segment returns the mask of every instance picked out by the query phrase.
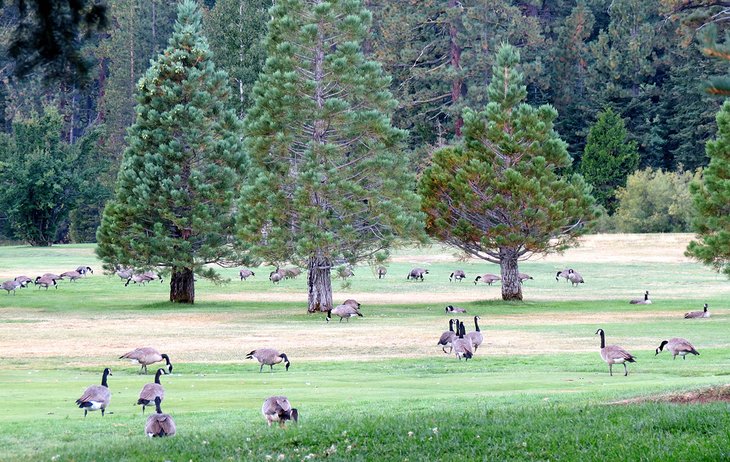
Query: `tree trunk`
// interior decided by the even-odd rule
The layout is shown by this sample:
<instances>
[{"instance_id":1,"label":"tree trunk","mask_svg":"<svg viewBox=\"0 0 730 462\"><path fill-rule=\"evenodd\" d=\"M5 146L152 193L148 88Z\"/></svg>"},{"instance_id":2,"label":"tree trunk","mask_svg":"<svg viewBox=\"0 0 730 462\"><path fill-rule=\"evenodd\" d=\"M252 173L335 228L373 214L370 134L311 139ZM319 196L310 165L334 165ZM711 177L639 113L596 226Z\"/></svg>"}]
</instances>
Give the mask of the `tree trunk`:
<instances>
[{"instance_id":1,"label":"tree trunk","mask_svg":"<svg viewBox=\"0 0 730 462\"><path fill-rule=\"evenodd\" d=\"M170 284L170 302L193 304L195 295L194 288L194 279L193 270L186 268L173 267Z\"/></svg>"},{"instance_id":2,"label":"tree trunk","mask_svg":"<svg viewBox=\"0 0 730 462\"><path fill-rule=\"evenodd\" d=\"M518 267L517 254L513 249L507 248L502 248L500 251L500 261L502 284L502 296L503 300L508 301L517 300L521 301L523 298L521 290L521 283L518 276L519 274Z\"/></svg>"},{"instance_id":3,"label":"tree trunk","mask_svg":"<svg viewBox=\"0 0 730 462\"><path fill-rule=\"evenodd\" d=\"M461 96L463 84L463 79L461 75L461 70L460 59L462 50L457 40L458 36L457 26L453 22L449 24L450 46L450 59L453 72L455 76L452 82L451 97L451 101L452 105L456 105ZM454 128L456 137L461 137L463 124L463 120L461 114L457 114ZM449 0L449 8L458 8L463 11L461 4L458 0Z\"/></svg>"},{"instance_id":4,"label":"tree trunk","mask_svg":"<svg viewBox=\"0 0 730 462\"><path fill-rule=\"evenodd\" d=\"M308 270L308 313L325 312L333 308L333 301L330 270L331 270L331 262L325 257L320 254L309 257Z\"/></svg>"}]
</instances>

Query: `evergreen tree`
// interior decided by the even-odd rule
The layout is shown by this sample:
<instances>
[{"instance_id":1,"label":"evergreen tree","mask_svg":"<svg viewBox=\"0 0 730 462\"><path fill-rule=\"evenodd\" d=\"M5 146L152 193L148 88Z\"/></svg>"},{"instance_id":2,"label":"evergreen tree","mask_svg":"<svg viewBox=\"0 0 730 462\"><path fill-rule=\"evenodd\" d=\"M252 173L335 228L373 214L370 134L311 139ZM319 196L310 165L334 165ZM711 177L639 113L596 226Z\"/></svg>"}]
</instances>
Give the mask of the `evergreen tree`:
<instances>
[{"instance_id":1,"label":"evergreen tree","mask_svg":"<svg viewBox=\"0 0 730 462\"><path fill-rule=\"evenodd\" d=\"M697 218L693 224L700 240L690 242L686 254L726 274L730 278L730 101L726 101L717 116L718 135L716 139L708 142L706 146L707 154L710 158L710 163L704 172L702 181L691 184L691 190L697 210Z\"/></svg>"},{"instance_id":2,"label":"evergreen tree","mask_svg":"<svg viewBox=\"0 0 730 462\"><path fill-rule=\"evenodd\" d=\"M240 124L234 112L226 108L230 94L226 72L216 70L206 39L202 34L201 16L194 0L182 0L168 47L157 58L137 85L137 120L129 130L128 144L116 185L115 198L108 203L97 236L99 244L97 251L109 271L121 265L138 269L161 267L171 270L170 302L194 303L194 276L218 279L214 269L204 266L213 263L221 265L238 263L239 258L232 246L234 189L240 182L245 160L240 139Z\"/></svg>"},{"instance_id":3,"label":"evergreen tree","mask_svg":"<svg viewBox=\"0 0 730 462\"><path fill-rule=\"evenodd\" d=\"M575 160L580 159L585 144L586 110L586 84L590 54L588 40L591 36L595 20L593 15L583 0L579 2L564 21L553 46L550 72L552 96L552 101L561 117L556 122L556 128L568 144L569 151Z\"/></svg>"},{"instance_id":4,"label":"evergreen tree","mask_svg":"<svg viewBox=\"0 0 730 462\"><path fill-rule=\"evenodd\" d=\"M638 168L639 158L636 142L628 140L628 133L620 116L609 108L599 114L597 122L591 127L580 167L580 171L586 182L593 186L593 195L599 204L612 214L616 208L616 201L615 194L616 188L624 186L628 175Z\"/></svg>"},{"instance_id":5,"label":"evergreen tree","mask_svg":"<svg viewBox=\"0 0 730 462\"><path fill-rule=\"evenodd\" d=\"M263 66L266 56L263 44L263 40L266 34L266 26L269 18L268 11L272 4L272 0L217 0L213 9L209 11L205 18L205 28L217 65L228 73L236 93L235 104L237 114L242 119L249 104L249 97L252 88Z\"/></svg>"},{"instance_id":6,"label":"evergreen tree","mask_svg":"<svg viewBox=\"0 0 730 462\"><path fill-rule=\"evenodd\" d=\"M433 236L470 254L501 266L503 300L522 300L522 292L518 274L518 261L532 254L561 250L574 243L577 236L583 232L585 223L595 215L592 199L587 186L578 174L566 179L558 174L558 170L568 168L571 163L565 144L552 127L558 112L548 104L536 108L523 103L526 93L522 75L517 69L520 54L511 45L501 45L488 89L489 101L484 111L464 110L464 144L436 151L431 166L424 171L419 188L423 198L422 209L427 214L426 229Z\"/></svg>"},{"instance_id":7,"label":"evergreen tree","mask_svg":"<svg viewBox=\"0 0 730 462\"><path fill-rule=\"evenodd\" d=\"M239 207L239 237L252 253L276 264L290 261L308 268L309 312L333 309L330 269L336 260L345 259L350 263L369 259L391 247L399 237L419 236L421 228L417 197L413 191L414 179L408 172L407 158L399 150L406 133L391 126L390 115L397 104L388 90L389 80L378 63L365 59L361 47L372 17L358 0L278 0L272 10L267 39L267 62L254 88L253 101L245 122L246 146L252 162L250 179L242 189Z\"/></svg>"},{"instance_id":8,"label":"evergreen tree","mask_svg":"<svg viewBox=\"0 0 730 462\"><path fill-rule=\"evenodd\" d=\"M0 181L3 186L0 190L0 205L7 217L15 236L34 246L49 246L56 240L59 226L76 207L84 184L93 180L94 170L87 167L94 159L100 130L92 130L73 145L64 142L61 135L63 124L62 118L55 108L45 106L43 115L32 117L26 120L14 120L12 134L0 134Z\"/></svg>"},{"instance_id":9,"label":"evergreen tree","mask_svg":"<svg viewBox=\"0 0 730 462\"><path fill-rule=\"evenodd\" d=\"M657 84L663 63L661 57L664 52L665 36L658 34L658 2L643 0L613 0L609 7L610 22L607 30L600 32L598 38L591 43L592 63L590 67L586 99L592 113L597 113L604 108L611 107L627 122L629 133L637 142L642 166L664 167L663 139L654 136L658 125L665 122L657 113L663 96Z\"/></svg>"}]
</instances>

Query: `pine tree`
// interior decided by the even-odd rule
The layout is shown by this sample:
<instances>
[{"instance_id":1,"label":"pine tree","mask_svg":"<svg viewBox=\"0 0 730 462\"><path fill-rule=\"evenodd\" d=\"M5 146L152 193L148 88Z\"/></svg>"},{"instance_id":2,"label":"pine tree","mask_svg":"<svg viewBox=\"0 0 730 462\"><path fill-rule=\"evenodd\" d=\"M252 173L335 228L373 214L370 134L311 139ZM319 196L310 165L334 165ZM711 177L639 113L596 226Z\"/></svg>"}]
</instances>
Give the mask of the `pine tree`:
<instances>
[{"instance_id":1,"label":"pine tree","mask_svg":"<svg viewBox=\"0 0 730 462\"><path fill-rule=\"evenodd\" d=\"M599 204L612 214L616 208L615 190L619 187L625 186L628 175L638 168L639 156L635 141L630 141L623 120L609 108L599 114L597 122L591 127L580 167L580 171L587 183L593 186L593 195Z\"/></svg>"},{"instance_id":2,"label":"pine tree","mask_svg":"<svg viewBox=\"0 0 730 462\"><path fill-rule=\"evenodd\" d=\"M419 188L423 198L422 209L427 214L426 229L431 235L465 252L501 266L503 300L522 300L522 292L518 274L518 261L532 254L565 249L583 232L585 223L594 217L593 201L581 176L562 177L556 171L570 167L571 161L564 143L552 127L558 113L548 104L536 108L523 103L526 93L522 75L517 69L520 54L511 45L501 45L488 90L489 102L483 112L464 110L464 144L436 151L431 166L424 171Z\"/></svg>"},{"instance_id":3,"label":"pine tree","mask_svg":"<svg viewBox=\"0 0 730 462\"><path fill-rule=\"evenodd\" d=\"M333 306L330 272L334 261L344 259L351 263L372 258L392 246L399 237L418 236L421 229L417 195L413 192L414 178L408 173L407 158L399 150L406 133L391 126L390 115L397 104L388 90L389 80L378 63L365 59L361 47L372 17L357 0L278 0L272 9L267 40L267 62L254 88L253 101L245 122L246 146L252 162L250 179L242 189L239 207L239 236L253 254L276 264L290 261L308 268L309 312L330 310Z\"/></svg>"},{"instance_id":4,"label":"pine tree","mask_svg":"<svg viewBox=\"0 0 730 462\"><path fill-rule=\"evenodd\" d=\"M610 22L607 30L600 32L598 38L591 43L592 64L589 68L586 99L591 113L595 114L607 107L611 107L626 121L629 132L639 148L642 166L664 167L663 140L653 138L652 129L656 130L658 123L664 123L658 112L662 95L657 83L665 37L658 33L658 3L654 1L638 0L613 0L609 7Z\"/></svg>"},{"instance_id":5,"label":"pine tree","mask_svg":"<svg viewBox=\"0 0 730 462\"><path fill-rule=\"evenodd\" d=\"M167 48L160 54L137 85L137 119L129 130L128 145L116 185L115 198L108 203L97 236L99 244L97 251L108 271L120 266L142 269L159 267L171 270L170 302L194 303L194 272L197 277L216 279L217 275L207 264L236 264L239 257L232 248L234 191L243 173L245 159L240 139L240 123L232 110L226 109L230 93L226 72L216 70L206 39L202 34L201 16L194 0L184 0L179 5L177 22Z\"/></svg>"},{"instance_id":6,"label":"pine tree","mask_svg":"<svg viewBox=\"0 0 730 462\"><path fill-rule=\"evenodd\" d=\"M706 145L707 154L710 158L710 164L704 171L702 181L691 184L691 190L698 214L693 224L700 240L690 242L686 254L726 274L730 278L730 101L726 101L717 115L718 134L715 140L709 141Z\"/></svg>"},{"instance_id":7,"label":"pine tree","mask_svg":"<svg viewBox=\"0 0 730 462\"><path fill-rule=\"evenodd\" d=\"M209 11L205 18L205 28L217 65L228 73L236 93L235 104L237 114L243 118L250 103L249 98L252 88L263 66L266 56L263 44L263 40L266 34L266 26L269 18L268 10L272 4L272 0L217 0L213 9Z\"/></svg>"}]
</instances>

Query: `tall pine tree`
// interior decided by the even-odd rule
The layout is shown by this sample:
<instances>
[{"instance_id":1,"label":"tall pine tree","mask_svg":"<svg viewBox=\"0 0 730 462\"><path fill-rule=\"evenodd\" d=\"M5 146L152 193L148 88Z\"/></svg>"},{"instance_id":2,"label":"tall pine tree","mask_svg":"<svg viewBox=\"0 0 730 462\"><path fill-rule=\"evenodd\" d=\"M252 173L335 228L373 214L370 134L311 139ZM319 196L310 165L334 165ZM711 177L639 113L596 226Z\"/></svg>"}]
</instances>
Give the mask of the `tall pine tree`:
<instances>
[{"instance_id":1,"label":"tall pine tree","mask_svg":"<svg viewBox=\"0 0 730 462\"><path fill-rule=\"evenodd\" d=\"M470 254L501 266L503 300L521 300L523 296L518 273L518 261L534 254L563 249L575 242L575 238L583 232L585 223L594 217L593 199L587 192L588 188L579 175L566 178L558 174L559 170L568 168L571 163L565 144L552 127L558 112L548 104L536 108L523 103L526 93L522 75L517 69L519 54L513 46L503 45L498 52L491 82L488 88L489 102L482 113L467 109L464 113L464 143L458 146L445 148L435 153L430 167L425 170L420 183L423 211L427 214L426 229L433 236Z\"/></svg>"},{"instance_id":2,"label":"tall pine tree","mask_svg":"<svg viewBox=\"0 0 730 462\"><path fill-rule=\"evenodd\" d=\"M616 210L616 201L615 192L617 188L625 186L628 175L638 168L639 158L636 142L630 141L623 120L611 109L609 108L599 114L597 122L592 126L588 135L587 142L580 166L580 172L588 183L593 186L593 195L596 199L610 214Z\"/></svg>"},{"instance_id":3,"label":"tall pine tree","mask_svg":"<svg viewBox=\"0 0 730 462\"><path fill-rule=\"evenodd\" d=\"M697 217L694 223L694 227L698 234L699 240L691 242L687 250L687 254L716 269L723 272L730 278L730 101L726 101L717 116L718 133L716 139L708 142L706 146L707 153L710 158L710 165L704 170L702 181L691 185L692 194L697 210Z\"/></svg>"},{"instance_id":4,"label":"tall pine tree","mask_svg":"<svg viewBox=\"0 0 730 462\"><path fill-rule=\"evenodd\" d=\"M227 73L216 70L206 39L202 34L201 15L194 0L185 0L179 5L178 16L169 45L157 58L137 85L137 119L129 130L128 145L116 186L115 198L107 204L97 237L99 244L97 251L108 271L123 266L141 269L162 267L171 270L170 302L194 303L194 276L216 279L217 275L207 264L234 264L239 259L232 247L234 190L240 182L245 162L240 136L240 124L234 112L226 108L230 94Z\"/></svg>"},{"instance_id":5,"label":"tall pine tree","mask_svg":"<svg viewBox=\"0 0 730 462\"><path fill-rule=\"evenodd\" d=\"M408 172L407 158L400 151L405 132L392 127L390 116L397 103L388 90L389 80L378 63L365 59L361 47L372 17L358 0L278 0L272 9L267 40L267 62L254 88L253 103L245 122L247 150L251 158L251 177L242 189L239 207L239 236L252 253L276 264L290 261L308 268L309 312L333 309L330 271L335 260L343 258L352 263L373 257L391 247L399 237L419 236L421 225L414 179Z\"/></svg>"}]
</instances>

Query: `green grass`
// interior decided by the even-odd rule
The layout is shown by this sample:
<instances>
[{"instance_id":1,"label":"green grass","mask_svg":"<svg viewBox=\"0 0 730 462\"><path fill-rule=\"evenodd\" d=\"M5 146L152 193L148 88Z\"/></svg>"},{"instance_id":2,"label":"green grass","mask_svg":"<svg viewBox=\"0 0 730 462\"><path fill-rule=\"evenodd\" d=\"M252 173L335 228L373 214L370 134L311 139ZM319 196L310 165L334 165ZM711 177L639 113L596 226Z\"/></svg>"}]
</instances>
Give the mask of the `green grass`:
<instances>
[{"instance_id":1,"label":"green grass","mask_svg":"<svg viewBox=\"0 0 730 462\"><path fill-rule=\"evenodd\" d=\"M356 268L350 291L337 290L339 299L350 293L368 294L379 302L364 305L366 318L325 326L322 317L308 315L302 302L238 300L261 293L274 297L305 292L305 277L273 287L267 279L268 269L259 268L253 280L217 286L201 280L196 285L197 301L193 307L166 303L168 284L153 283L145 287L124 287L118 278L99 275L46 291L28 288L0 300L0 460L322 460L694 460L730 460L730 409L727 403L683 405L652 403L621 405L610 403L628 398L675 393L730 383L730 319L728 282L697 264L575 263L588 282L578 289L554 281L555 264L530 261L520 268L536 277L525 285L526 303L499 302L499 286L448 283L450 270L463 267L469 275L496 271L493 265L446 262L430 263L427 282L405 282L406 271L429 257L428 248L402 252L385 280L376 280L367 268ZM174 375L162 377L167 395L162 409L176 417L178 436L160 441L143 436L144 418L135 402L140 388L153 377L138 375L136 367L116 357L141 344L173 345ZM428 300L431 294L453 294L475 300L457 304L480 316L487 341L473 361L461 362L440 353L434 342L447 323L442 302ZM0 247L0 274L34 276L46 271L64 271L85 263L98 268L91 245L44 248ZM109 382L113 397L106 416L91 412L87 418L73 403L87 385L98 383L104 365L113 369ZM284 430L267 427L259 409L264 399L274 394L286 394L301 413L300 423ZM606 329L609 342L622 344L638 357L625 378L620 365L612 378L598 355L597 327ZM293 367L286 373L280 365L260 375L257 364L242 358L251 348L285 342ZM675 336L689 337L702 355L683 360L653 353L660 340ZM699 308L709 302L714 317L708 320L684 321L682 313ZM656 303L648 307L629 306L627 301L649 287ZM223 273L234 279L238 270L226 268Z\"/></svg>"}]
</instances>

